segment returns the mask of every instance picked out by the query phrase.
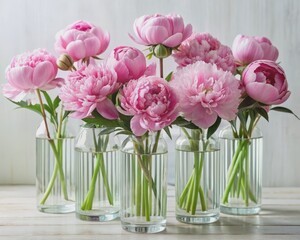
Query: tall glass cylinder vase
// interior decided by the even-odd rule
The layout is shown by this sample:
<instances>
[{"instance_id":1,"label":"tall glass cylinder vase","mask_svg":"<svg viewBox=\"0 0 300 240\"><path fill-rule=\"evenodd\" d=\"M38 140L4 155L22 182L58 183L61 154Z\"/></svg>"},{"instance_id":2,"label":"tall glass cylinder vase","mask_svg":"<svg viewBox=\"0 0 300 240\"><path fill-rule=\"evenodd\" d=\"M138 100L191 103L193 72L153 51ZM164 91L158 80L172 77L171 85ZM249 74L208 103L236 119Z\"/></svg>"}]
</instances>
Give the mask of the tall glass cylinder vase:
<instances>
[{"instance_id":1,"label":"tall glass cylinder vase","mask_svg":"<svg viewBox=\"0 0 300 240\"><path fill-rule=\"evenodd\" d=\"M121 210L120 215L122 228L130 232L153 233L164 231L166 227L167 189L167 146L165 140L159 137L160 133L156 133L149 136L137 137L129 137L122 143L121 158Z\"/></svg>"},{"instance_id":2,"label":"tall glass cylinder vase","mask_svg":"<svg viewBox=\"0 0 300 240\"><path fill-rule=\"evenodd\" d=\"M176 207L176 219L181 222L193 224L203 224L215 222L219 219L220 211L220 176L219 147L217 142L212 138L206 139L202 130L198 129L190 130L182 127L180 136L176 142L176 151L175 166L176 178L175 185Z\"/></svg>"},{"instance_id":3,"label":"tall glass cylinder vase","mask_svg":"<svg viewBox=\"0 0 300 240\"><path fill-rule=\"evenodd\" d=\"M78 135L75 148L76 154L75 164L76 180L76 217L82 220L95 221L109 221L119 217L120 201L119 187L120 175L120 166L119 151L117 143L115 142L114 129L110 128L81 127L80 132Z\"/></svg>"},{"instance_id":4,"label":"tall glass cylinder vase","mask_svg":"<svg viewBox=\"0 0 300 240\"><path fill-rule=\"evenodd\" d=\"M222 170L222 187L221 210L222 213L237 215L248 215L259 214L261 207L262 177L263 140L262 133L258 128L255 128L250 138L234 138L232 133L231 126L224 128L220 133L221 161L223 163Z\"/></svg>"},{"instance_id":5,"label":"tall glass cylinder vase","mask_svg":"<svg viewBox=\"0 0 300 240\"><path fill-rule=\"evenodd\" d=\"M74 137L55 139L49 139L42 137L36 137L36 180L37 202L37 207L39 211L47 213L64 213L73 212L75 209L75 185L73 172L74 172Z\"/></svg>"}]
</instances>

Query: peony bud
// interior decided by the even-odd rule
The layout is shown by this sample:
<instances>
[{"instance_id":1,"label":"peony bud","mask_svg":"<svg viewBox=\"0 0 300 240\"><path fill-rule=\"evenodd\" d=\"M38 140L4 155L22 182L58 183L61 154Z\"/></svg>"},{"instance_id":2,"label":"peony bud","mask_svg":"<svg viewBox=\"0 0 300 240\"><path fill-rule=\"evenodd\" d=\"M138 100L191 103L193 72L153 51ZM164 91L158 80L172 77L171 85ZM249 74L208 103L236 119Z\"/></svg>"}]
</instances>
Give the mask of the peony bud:
<instances>
[{"instance_id":1,"label":"peony bud","mask_svg":"<svg viewBox=\"0 0 300 240\"><path fill-rule=\"evenodd\" d=\"M153 52L154 56L155 56L160 59L169 57L172 53L172 48L167 47L161 44L154 46Z\"/></svg>"},{"instance_id":2,"label":"peony bud","mask_svg":"<svg viewBox=\"0 0 300 240\"><path fill-rule=\"evenodd\" d=\"M64 71L68 71L74 69L73 63L74 63L72 58L70 58L72 57L66 54L62 54L57 60L56 62L59 69L63 70Z\"/></svg>"}]
</instances>

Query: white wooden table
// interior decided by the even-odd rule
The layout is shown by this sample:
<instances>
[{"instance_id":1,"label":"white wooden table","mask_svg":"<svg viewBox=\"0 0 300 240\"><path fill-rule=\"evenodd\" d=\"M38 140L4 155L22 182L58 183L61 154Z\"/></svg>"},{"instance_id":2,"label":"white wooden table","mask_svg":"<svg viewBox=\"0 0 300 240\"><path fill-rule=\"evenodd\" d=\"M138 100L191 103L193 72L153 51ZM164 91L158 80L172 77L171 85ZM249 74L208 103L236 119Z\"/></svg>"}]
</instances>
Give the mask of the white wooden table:
<instances>
[{"instance_id":1,"label":"white wooden table","mask_svg":"<svg viewBox=\"0 0 300 240\"><path fill-rule=\"evenodd\" d=\"M215 223L207 225L189 225L178 222L175 218L174 188L170 187L168 202L168 210L167 227L166 231L156 234L135 234L126 232L122 229L118 220L106 223L91 222L83 221L76 219L74 213L68 214L46 214L37 211L35 204L35 186L0 186L0 239L10 240L11 239L39 239L44 240L53 239L70 239L74 240L78 239L82 240L109 239L115 240L120 239L161 239L165 240L172 239L219 239L228 239L232 240L241 239L300 239L300 188L271 188L263 189L263 206L260 215L254 216L237 217L237 216L222 215L219 221Z\"/></svg>"}]
</instances>

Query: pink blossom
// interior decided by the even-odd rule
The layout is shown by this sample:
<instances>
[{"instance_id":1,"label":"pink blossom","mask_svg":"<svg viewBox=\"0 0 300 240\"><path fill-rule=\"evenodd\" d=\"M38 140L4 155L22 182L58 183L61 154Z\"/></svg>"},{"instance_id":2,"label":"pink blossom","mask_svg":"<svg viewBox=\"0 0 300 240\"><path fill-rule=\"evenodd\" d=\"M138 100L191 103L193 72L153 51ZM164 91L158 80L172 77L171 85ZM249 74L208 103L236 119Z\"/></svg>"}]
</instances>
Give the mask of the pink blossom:
<instances>
[{"instance_id":1,"label":"pink blossom","mask_svg":"<svg viewBox=\"0 0 300 240\"><path fill-rule=\"evenodd\" d=\"M180 46L176 52L175 50L173 56L176 63L181 67L188 66L186 65L192 64L198 61L203 61L207 63L214 63L219 68L225 71L235 72L236 67L234 62L234 58L232 52L230 48L222 44L215 38L208 33L198 33L194 34L183 42Z\"/></svg>"},{"instance_id":2,"label":"pink blossom","mask_svg":"<svg viewBox=\"0 0 300 240\"><path fill-rule=\"evenodd\" d=\"M127 115L133 116L133 117L130 123L133 133L137 136L141 136L148 131L158 131L171 124L177 118L177 109L178 101L174 91L169 86L168 82L161 78L154 76L143 77L137 80L139 81L133 80L129 81L127 85L120 91L120 102L122 109L120 107L119 111Z\"/></svg>"},{"instance_id":3,"label":"pink blossom","mask_svg":"<svg viewBox=\"0 0 300 240\"><path fill-rule=\"evenodd\" d=\"M25 98L27 94L33 93L36 89L45 90L49 90L57 87L61 85L64 79L59 78L55 78L57 74L58 69L56 63L56 58L45 50L43 49L36 49L36 50L18 55L13 58L10 64L6 69L6 78L8 82L4 85L3 90L4 96L14 101L20 101Z\"/></svg>"},{"instance_id":4,"label":"pink blossom","mask_svg":"<svg viewBox=\"0 0 300 240\"><path fill-rule=\"evenodd\" d=\"M242 75L242 83L244 87L247 94L253 99L261 103L269 105L280 104L286 101L291 94L288 90L288 85L284 71L278 64L272 61L266 60L259 60L253 62L247 66Z\"/></svg>"},{"instance_id":5,"label":"pink blossom","mask_svg":"<svg viewBox=\"0 0 300 240\"><path fill-rule=\"evenodd\" d=\"M268 38L264 37L256 37L241 35L237 35L235 39L234 40L232 48L234 58L239 65L246 65L254 61L259 60L269 60L276 61L278 57L278 51L276 47L272 45L271 41Z\"/></svg>"},{"instance_id":6,"label":"pink blossom","mask_svg":"<svg viewBox=\"0 0 300 240\"><path fill-rule=\"evenodd\" d=\"M170 83L171 85L176 91L180 99L179 103L180 105L180 111L182 112L185 119L192 122L200 128L208 128L215 122L218 116L229 121L234 119L238 110L238 106L240 102L240 98L239 81L230 72L217 69L216 65L206 63L202 61L199 61L180 69L175 73L174 78Z\"/></svg>"},{"instance_id":7,"label":"pink blossom","mask_svg":"<svg viewBox=\"0 0 300 240\"><path fill-rule=\"evenodd\" d=\"M153 45L162 44L167 47L173 48L180 45L182 41L183 41L191 35L192 31L192 26L189 24L184 27L184 22L182 17L178 15L172 14L166 16L158 14L152 15L145 15L135 20L134 25L134 32L137 38L131 37L132 39L139 44L146 45Z\"/></svg>"},{"instance_id":8,"label":"pink blossom","mask_svg":"<svg viewBox=\"0 0 300 240\"><path fill-rule=\"evenodd\" d=\"M119 46L112 51L107 60L107 65L113 68L116 72L118 76L118 82L125 83L132 79L137 79L146 74L153 75L155 74L155 66L151 65L148 69L146 66L146 59L143 53L139 50L135 48L126 46Z\"/></svg>"},{"instance_id":9,"label":"pink blossom","mask_svg":"<svg viewBox=\"0 0 300 240\"><path fill-rule=\"evenodd\" d=\"M74 72L71 72L67 77L65 85L62 86L60 94L60 97L63 102L65 109L69 111L73 111L72 117L81 119L86 117L90 117L92 112L96 109L102 116L108 119L114 119L118 118L118 114L116 109L114 105L108 96L115 92L118 87L117 80L117 74L113 70L103 65L98 66L89 64L91 65L86 66L82 65L81 68Z\"/></svg>"},{"instance_id":10,"label":"pink blossom","mask_svg":"<svg viewBox=\"0 0 300 240\"><path fill-rule=\"evenodd\" d=\"M78 21L68 26L64 29L60 31L56 34L55 50L60 54L67 54L71 56L74 61L76 61L90 57L96 56L102 53L107 49L110 39L108 32L104 31L99 27L87 22L83 21Z\"/></svg>"}]
</instances>

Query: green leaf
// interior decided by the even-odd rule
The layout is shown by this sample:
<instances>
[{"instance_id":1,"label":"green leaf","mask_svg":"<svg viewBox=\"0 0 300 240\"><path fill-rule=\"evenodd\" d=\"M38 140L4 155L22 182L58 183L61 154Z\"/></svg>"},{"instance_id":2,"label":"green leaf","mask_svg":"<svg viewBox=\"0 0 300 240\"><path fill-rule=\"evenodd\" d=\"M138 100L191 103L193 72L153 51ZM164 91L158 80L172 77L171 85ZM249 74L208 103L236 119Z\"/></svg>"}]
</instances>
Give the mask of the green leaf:
<instances>
[{"instance_id":1,"label":"green leaf","mask_svg":"<svg viewBox=\"0 0 300 240\"><path fill-rule=\"evenodd\" d=\"M210 127L208 128L207 135L207 139L208 139L215 133L219 126L221 122L221 118L219 117L218 117L214 124Z\"/></svg>"},{"instance_id":2,"label":"green leaf","mask_svg":"<svg viewBox=\"0 0 300 240\"><path fill-rule=\"evenodd\" d=\"M109 128L105 128L99 132L99 135L107 135L117 131L122 130L119 128L115 128L107 127Z\"/></svg>"},{"instance_id":3,"label":"green leaf","mask_svg":"<svg viewBox=\"0 0 300 240\"><path fill-rule=\"evenodd\" d=\"M18 108L22 108L30 110L35 112L42 116L41 109L40 110L40 105L38 104L33 104L35 105L29 104L28 103L24 101L16 102L9 100L20 107Z\"/></svg>"},{"instance_id":4,"label":"green leaf","mask_svg":"<svg viewBox=\"0 0 300 240\"><path fill-rule=\"evenodd\" d=\"M146 55L146 57L149 61L153 56L153 52L150 52L150 53Z\"/></svg>"},{"instance_id":5,"label":"green leaf","mask_svg":"<svg viewBox=\"0 0 300 240\"><path fill-rule=\"evenodd\" d=\"M268 121L269 121L269 119L267 111L263 108L258 107L254 109L256 110L255 111L264 118Z\"/></svg>"},{"instance_id":6,"label":"green leaf","mask_svg":"<svg viewBox=\"0 0 300 240\"><path fill-rule=\"evenodd\" d=\"M51 97L49 95L46 91L40 91L42 92L47 103L49 107L50 110L51 108L51 111L49 113L51 114L54 110L54 109Z\"/></svg>"},{"instance_id":7,"label":"green leaf","mask_svg":"<svg viewBox=\"0 0 300 240\"><path fill-rule=\"evenodd\" d=\"M177 118L172 124L172 125L176 125L180 127L184 127L190 129L199 129L199 127L194 124L193 123L186 120L182 117L177 117Z\"/></svg>"},{"instance_id":8,"label":"green leaf","mask_svg":"<svg viewBox=\"0 0 300 240\"><path fill-rule=\"evenodd\" d=\"M269 110L271 110L280 112L293 114L298 120L300 120L300 118L294 113L293 112L293 111L289 109L284 107L281 107L277 106L279 107L274 107Z\"/></svg>"},{"instance_id":9,"label":"green leaf","mask_svg":"<svg viewBox=\"0 0 300 240\"><path fill-rule=\"evenodd\" d=\"M257 103L256 102L256 101L251 98L248 96L240 103L240 104L238 108L239 109L245 109L250 108Z\"/></svg>"},{"instance_id":10,"label":"green leaf","mask_svg":"<svg viewBox=\"0 0 300 240\"><path fill-rule=\"evenodd\" d=\"M118 135L132 135L134 134L130 131L124 130L120 131L119 131L115 134Z\"/></svg>"},{"instance_id":11,"label":"green leaf","mask_svg":"<svg viewBox=\"0 0 300 240\"><path fill-rule=\"evenodd\" d=\"M54 99L53 104L53 108L54 110L57 109L61 101L61 100L58 96Z\"/></svg>"},{"instance_id":12,"label":"green leaf","mask_svg":"<svg viewBox=\"0 0 300 240\"><path fill-rule=\"evenodd\" d=\"M64 121L68 116L71 112L72 111L64 111L64 112L62 120Z\"/></svg>"},{"instance_id":13,"label":"green leaf","mask_svg":"<svg viewBox=\"0 0 300 240\"><path fill-rule=\"evenodd\" d=\"M173 71L169 73L165 78L165 80L169 82L172 78L173 72Z\"/></svg>"},{"instance_id":14,"label":"green leaf","mask_svg":"<svg viewBox=\"0 0 300 240\"><path fill-rule=\"evenodd\" d=\"M167 125L164 129L164 130L170 139L172 140L172 136L170 130L168 126Z\"/></svg>"},{"instance_id":15,"label":"green leaf","mask_svg":"<svg viewBox=\"0 0 300 240\"><path fill-rule=\"evenodd\" d=\"M83 121L91 124L94 124L100 127L113 127L111 128L119 127L119 125L118 121L110 120L103 117L95 110L92 114L95 117L91 118L87 118L83 119Z\"/></svg>"}]
</instances>

